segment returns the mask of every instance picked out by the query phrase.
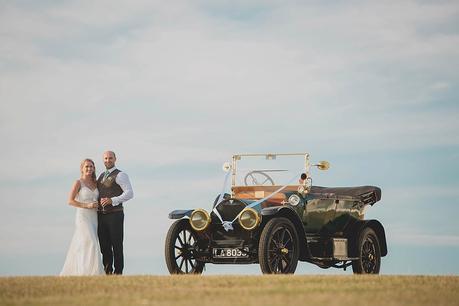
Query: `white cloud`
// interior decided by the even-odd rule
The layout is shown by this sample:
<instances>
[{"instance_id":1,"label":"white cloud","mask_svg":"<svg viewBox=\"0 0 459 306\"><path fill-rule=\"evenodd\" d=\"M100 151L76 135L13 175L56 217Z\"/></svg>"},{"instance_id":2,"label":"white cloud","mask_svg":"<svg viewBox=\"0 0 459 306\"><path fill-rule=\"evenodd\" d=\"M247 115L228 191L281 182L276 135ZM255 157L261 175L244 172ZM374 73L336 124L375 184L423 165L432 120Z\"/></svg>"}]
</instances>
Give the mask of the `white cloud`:
<instances>
[{"instance_id":1,"label":"white cloud","mask_svg":"<svg viewBox=\"0 0 459 306\"><path fill-rule=\"evenodd\" d=\"M392 187L385 190L384 194L384 198L392 202L397 201L403 203L414 203L418 202L423 199L429 199L429 200L441 198L452 199L459 199L459 189L455 186L442 186L434 185L432 181L426 180L425 185L421 186L414 186Z\"/></svg>"},{"instance_id":2,"label":"white cloud","mask_svg":"<svg viewBox=\"0 0 459 306\"><path fill-rule=\"evenodd\" d=\"M440 91L448 89L451 87L451 84L447 82L437 81L439 82L436 82L431 85L431 89Z\"/></svg>"},{"instance_id":3,"label":"white cloud","mask_svg":"<svg viewBox=\"0 0 459 306\"><path fill-rule=\"evenodd\" d=\"M395 234L390 235L391 243L397 244L410 245L422 246L433 247L438 246L455 247L459 247L459 236L455 235L443 235L421 234L412 234L401 233Z\"/></svg>"},{"instance_id":4,"label":"white cloud","mask_svg":"<svg viewBox=\"0 0 459 306\"><path fill-rule=\"evenodd\" d=\"M125 3L82 2L30 8L9 3L2 12L2 42L0 63L6 68L0 75L1 138L5 148L0 157L9 161L4 172L8 178L19 178L28 173L39 173L44 159L51 173L68 172L73 166L67 161L81 159L83 153L95 157L107 147L117 146L126 159L146 163L154 156L156 162L168 163L180 161L185 156L191 161L224 159L236 148L253 150L282 137L283 145L291 146L298 138L298 131L306 132L308 146L337 146L351 152L356 144L377 151L459 144L456 108L422 111L422 106L437 98L436 91L452 89L457 81L458 34L452 33L425 34L420 30L452 18L458 9L454 2L421 5L415 2L341 4L327 5L288 3L282 4L258 2L231 4L231 11L261 10L256 19L235 19L220 12L229 5L202 1L199 5L189 2L165 5L147 1L133 5ZM107 128L104 122L115 116ZM419 73L429 74L424 81Z\"/></svg>"}]
</instances>

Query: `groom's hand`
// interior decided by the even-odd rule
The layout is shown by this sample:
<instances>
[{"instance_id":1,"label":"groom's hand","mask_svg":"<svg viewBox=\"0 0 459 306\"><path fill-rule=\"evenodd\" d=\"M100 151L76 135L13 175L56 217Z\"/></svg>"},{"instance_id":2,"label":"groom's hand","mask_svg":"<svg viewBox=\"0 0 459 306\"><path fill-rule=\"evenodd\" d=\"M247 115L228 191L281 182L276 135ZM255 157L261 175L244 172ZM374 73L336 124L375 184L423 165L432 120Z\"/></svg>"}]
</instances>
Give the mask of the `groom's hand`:
<instances>
[{"instance_id":1,"label":"groom's hand","mask_svg":"<svg viewBox=\"0 0 459 306\"><path fill-rule=\"evenodd\" d=\"M112 203L112 202L111 198L102 198L101 200L101 204L102 206L111 205Z\"/></svg>"}]
</instances>

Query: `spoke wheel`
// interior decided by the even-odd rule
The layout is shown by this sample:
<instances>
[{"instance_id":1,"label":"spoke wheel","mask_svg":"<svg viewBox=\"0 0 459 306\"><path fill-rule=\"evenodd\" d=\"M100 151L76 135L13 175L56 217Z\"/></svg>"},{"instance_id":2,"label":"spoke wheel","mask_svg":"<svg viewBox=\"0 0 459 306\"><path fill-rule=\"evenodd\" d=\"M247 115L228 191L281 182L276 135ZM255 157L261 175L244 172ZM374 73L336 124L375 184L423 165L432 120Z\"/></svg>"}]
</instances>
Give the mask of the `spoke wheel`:
<instances>
[{"instance_id":1,"label":"spoke wheel","mask_svg":"<svg viewBox=\"0 0 459 306\"><path fill-rule=\"evenodd\" d=\"M285 218L274 218L269 221L264 228L260 238L259 247L259 260L261 269L264 274L285 274L294 273L297 266L299 254L299 242L297 232L291 221Z\"/></svg>"},{"instance_id":2,"label":"spoke wheel","mask_svg":"<svg viewBox=\"0 0 459 306\"><path fill-rule=\"evenodd\" d=\"M381 254L379 242L378 238L376 234L372 229L367 227L362 230L359 237L358 250L358 255L359 259L352 262L353 272L357 274L378 274L380 270L381 258Z\"/></svg>"},{"instance_id":3,"label":"spoke wheel","mask_svg":"<svg viewBox=\"0 0 459 306\"><path fill-rule=\"evenodd\" d=\"M201 274L205 264L195 258L195 250L198 241L197 236L194 232L186 219L181 219L172 224L166 236L165 249L165 256L168 269L171 274Z\"/></svg>"}]
</instances>

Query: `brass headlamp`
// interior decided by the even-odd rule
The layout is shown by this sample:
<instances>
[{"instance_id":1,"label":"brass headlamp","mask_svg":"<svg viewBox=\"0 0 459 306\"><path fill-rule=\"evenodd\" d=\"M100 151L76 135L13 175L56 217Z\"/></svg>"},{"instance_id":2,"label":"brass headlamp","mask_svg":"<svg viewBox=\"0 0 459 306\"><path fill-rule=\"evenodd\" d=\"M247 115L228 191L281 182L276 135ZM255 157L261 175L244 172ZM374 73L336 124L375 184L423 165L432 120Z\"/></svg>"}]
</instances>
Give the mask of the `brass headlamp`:
<instances>
[{"instance_id":1,"label":"brass headlamp","mask_svg":"<svg viewBox=\"0 0 459 306\"><path fill-rule=\"evenodd\" d=\"M238 220L241 227L247 230L252 230L258 226L261 222L261 218L257 211L252 208L245 208L240 214Z\"/></svg>"},{"instance_id":2,"label":"brass headlamp","mask_svg":"<svg viewBox=\"0 0 459 306\"><path fill-rule=\"evenodd\" d=\"M202 209L195 209L191 214L189 220L191 226L194 230L198 231L202 231L206 229L209 225L211 223L211 219L209 214L206 210Z\"/></svg>"}]
</instances>

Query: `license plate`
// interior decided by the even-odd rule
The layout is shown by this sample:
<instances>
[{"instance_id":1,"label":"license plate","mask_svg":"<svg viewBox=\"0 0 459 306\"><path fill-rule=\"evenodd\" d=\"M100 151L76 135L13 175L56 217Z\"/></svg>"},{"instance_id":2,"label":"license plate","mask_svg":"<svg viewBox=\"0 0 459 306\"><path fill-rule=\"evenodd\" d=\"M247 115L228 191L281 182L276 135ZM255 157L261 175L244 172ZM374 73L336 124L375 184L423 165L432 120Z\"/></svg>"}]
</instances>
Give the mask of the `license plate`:
<instances>
[{"instance_id":1,"label":"license plate","mask_svg":"<svg viewBox=\"0 0 459 306\"><path fill-rule=\"evenodd\" d=\"M248 256L248 251L249 251L248 247L246 247L242 249L238 248L214 248L213 251L213 257L216 258L247 258Z\"/></svg>"}]
</instances>

